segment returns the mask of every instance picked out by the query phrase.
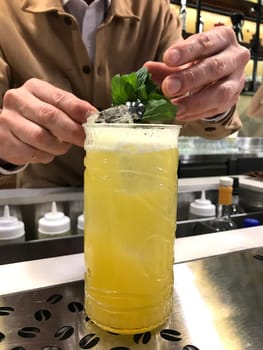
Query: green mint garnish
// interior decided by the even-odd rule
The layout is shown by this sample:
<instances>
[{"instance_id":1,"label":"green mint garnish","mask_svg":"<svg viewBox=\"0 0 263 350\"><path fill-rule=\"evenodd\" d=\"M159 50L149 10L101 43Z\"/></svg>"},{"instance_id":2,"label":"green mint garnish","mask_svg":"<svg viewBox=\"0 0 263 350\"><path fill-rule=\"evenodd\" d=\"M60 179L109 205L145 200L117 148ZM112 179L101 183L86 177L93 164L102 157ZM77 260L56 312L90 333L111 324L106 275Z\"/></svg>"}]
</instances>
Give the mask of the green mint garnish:
<instances>
[{"instance_id":1,"label":"green mint garnish","mask_svg":"<svg viewBox=\"0 0 263 350\"><path fill-rule=\"evenodd\" d=\"M128 102L139 101L144 105L144 110L143 114L139 120L135 122L150 123L159 123L168 122L174 119L177 111L177 107L171 103L171 101L163 95L159 87L152 81L151 76L146 67L142 67L136 72L120 75L119 73L112 78L111 86L112 94L112 102L113 106L124 105Z\"/></svg>"}]
</instances>

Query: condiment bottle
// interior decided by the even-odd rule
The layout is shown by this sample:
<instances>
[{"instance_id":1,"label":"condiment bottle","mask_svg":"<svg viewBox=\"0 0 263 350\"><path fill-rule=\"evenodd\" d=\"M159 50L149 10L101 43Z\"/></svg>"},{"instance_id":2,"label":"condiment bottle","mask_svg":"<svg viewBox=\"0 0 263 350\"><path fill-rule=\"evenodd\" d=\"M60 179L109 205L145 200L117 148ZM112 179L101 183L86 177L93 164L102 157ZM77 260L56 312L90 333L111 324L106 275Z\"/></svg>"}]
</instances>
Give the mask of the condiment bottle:
<instances>
[{"instance_id":1,"label":"condiment bottle","mask_svg":"<svg viewBox=\"0 0 263 350\"><path fill-rule=\"evenodd\" d=\"M1 245L25 241L25 230L24 223L16 218L18 217L12 216L10 214L10 210L8 205L4 206L3 216L0 217L0 243Z\"/></svg>"},{"instance_id":2,"label":"condiment bottle","mask_svg":"<svg viewBox=\"0 0 263 350\"><path fill-rule=\"evenodd\" d=\"M204 190L202 190L201 194L201 198L196 200L190 204L189 215L189 219L196 219L210 217L215 217L216 213L216 208L215 206L210 200L206 199L206 195Z\"/></svg>"},{"instance_id":3,"label":"condiment bottle","mask_svg":"<svg viewBox=\"0 0 263 350\"><path fill-rule=\"evenodd\" d=\"M78 216L77 221L77 230L78 234L83 235L84 233L84 214L82 214Z\"/></svg>"},{"instance_id":4,"label":"condiment bottle","mask_svg":"<svg viewBox=\"0 0 263 350\"><path fill-rule=\"evenodd\" d=\"M44 214L44 216L39 219L38 224L38 234L40 239L47 238L54 238L66 236L70 235L71 227L70 217L66 216L63 212L57 210L57 207L56 202L52 202L51 211Z\"/></svg>"}]
</instances>

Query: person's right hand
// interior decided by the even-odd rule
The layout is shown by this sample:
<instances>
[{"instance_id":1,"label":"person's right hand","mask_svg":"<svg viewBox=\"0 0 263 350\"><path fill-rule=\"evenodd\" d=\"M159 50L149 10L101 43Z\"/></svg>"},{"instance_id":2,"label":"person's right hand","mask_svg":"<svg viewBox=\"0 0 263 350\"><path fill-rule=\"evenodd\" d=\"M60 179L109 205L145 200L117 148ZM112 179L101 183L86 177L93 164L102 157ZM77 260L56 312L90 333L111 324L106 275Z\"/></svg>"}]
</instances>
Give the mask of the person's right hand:
<instances>
[{"instance_id":1,"label":"person's right hand","mask_svg":"<svg viewBox=\"0 0 263 350\"><path fill-rule=\"evenodd\" d=\"M82 125L86 120L88 116L96 111L96 108L86 101L79 99L71 93L60 89L44 81L35 78L28 80L21 88L7 90L3 98L3 108L0 114L0 159L16 165L23 165L27 163L48 163L52 161L55 156L64 154L68 151L72 144L83 147L85 136Z\"/></svg>"}]
</instances>

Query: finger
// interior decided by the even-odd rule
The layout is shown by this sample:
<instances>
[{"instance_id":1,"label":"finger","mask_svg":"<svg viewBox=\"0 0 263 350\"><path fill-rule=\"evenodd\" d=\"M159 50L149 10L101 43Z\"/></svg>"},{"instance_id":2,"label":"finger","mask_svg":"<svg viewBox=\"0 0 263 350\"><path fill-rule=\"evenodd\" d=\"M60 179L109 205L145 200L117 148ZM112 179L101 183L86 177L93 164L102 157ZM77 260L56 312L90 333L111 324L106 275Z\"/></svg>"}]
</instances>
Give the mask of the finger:
<instances>
[{"instance_id":1,"label":"finger","mask_svg":"<svg viewBox=\"0 0 263 350\"><path fill-rule=\"evenodd\" d=\"M18 165L23 165L29 163L49 163L54 159L54 155L39 150L29 145L24 143L9 131L1 129L0 132L0 137L3 142L1 146L0 158L5 160L13 164Z\"/></svg>"},{"instance_id":2,"label":"finger","mask_svg":"<svg viewBox=\"0 0 263 350\"><path fill-rule=\"evenodd\" d=\"M232 44L237 46L238 45L234 31L229 27L225 26L221 26L205 32L192 35L185 40L181 41L174 45L169 48L165 53L163 57L163 62L169 66L173 67L204 58L215 54L223 50Z\"/></svg>"},{"instance_id":3,"label":"finger","mask_svg":"<svg viewBox=\"0 0 263 350\"><path fill-rule=\"evenodd\" d=\"M49 132L49 131L39 125L17 115L14 123L10 127L11 131L15 137L25 144L32 147L37 150L57 156L65 154L69 149L71 145L68 143L60 140Z\"/></svg>"},{"instance_id":4,"label":"finger","mask_svg":"<svg viewBox=\"0 0 263 350\"><path fill-rule=\"evenodd\" d=\"M175 72L179 69L177 68L172 68L167 66L166 64L159 62L147 61L144 65L148 70L151 75L152 75L152 79L155 83L156 84L160 86L163 80L169 75Z\"/></svg>"},{"instance_id":5,"label":"finger","mask_svg":"<svg viewBox=\"0 0 263 350\"><path fill-rule=\"evenodd\" d=\"M179 121L189 121L196 120L202 118L208 118L224 112L231 108L238 101L240 94L240 88L241 82L234 79L227 80L229 79L224 79L195 93L195 94L184 97L177 99L173 99L172 102L178 106L178 111L175 118Z\"/></svg>"},{"instance_id":6,"label":"finger","mask_svg":"<svg viewBox=\"0 0 263 350\"><path fill-rule=\"evenodd\" d=\"M79 123L82 124L86 122L87 117L98 110L88 102L78 98L73 94L53 86L47 82L33 78L27 81L24 85L31 93L41 100L49 104L54 106L58 109L62 110L74 120Z\"/></svg>"},{"instance_id":7,"label":"finger","mask_svg":"<svg viewBox=\"0 0 263 350\"><path fill-rule=\"evenodd\" d=\"M178 95L179 94L184 94L190 91L194 91L199 89L211 83L221 79L231 74L238 66L238 62L236 62L236 56L232 55L229 59L224 53L220 53L209 58L199 61L185 69L176 72L167 77L163 82L162 86L162 90L165 95L170 98ZM243 68L237 70L242 74Z\"/></svg>"},{"instance_id":8,"label":"finger","mask_svg":"<svg viewBox=\"0 0 263 350\"><path fill-rule=\"evenodd\" d=\"M71 145L60 141L44 129L22 117L18 113L14 112L8 113L4 110L1 115L1 127L0 132L2 135L1 153L2 151L5 160L8 156L8 161L15 164L24 164L28 162L41 162L46 163L51 161L54 157L54 155L61 155L67 152Z\"/></svg>"},{"instance_id":9,"label":"finger","mask_svg":"<svg viewBox=\"0 0 263 350\"><path fill-rule=\"evenodd\" d=\"M59 140L82 147L84 142L84 131L82 125L73 120L61 110L54 106L40 100L25 89L20 88L16 90L9 90L4 97L4 102L5 108L19 111L25 118L43 128ZM42 138L49 135L43 131ZM51 135L49 137L50 140Z\"/></svg>"}]
</instances>

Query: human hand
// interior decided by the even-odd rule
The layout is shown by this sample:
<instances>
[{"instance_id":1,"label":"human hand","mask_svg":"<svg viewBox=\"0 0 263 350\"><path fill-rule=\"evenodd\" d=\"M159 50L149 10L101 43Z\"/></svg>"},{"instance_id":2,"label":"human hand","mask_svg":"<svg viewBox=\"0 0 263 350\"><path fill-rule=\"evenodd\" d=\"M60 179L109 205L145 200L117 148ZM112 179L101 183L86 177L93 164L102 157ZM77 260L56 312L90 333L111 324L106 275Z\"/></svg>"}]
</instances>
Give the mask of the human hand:
<instances>
[{"instance_id":1,"label":"human hand","mask_svg":"<svg viewBox=\"0 0 263 350\"><path fill-rule=\"evenodd\" d=\"M238 101L240 93L244 85L245 79L244 69L250 57L249 51L238 43L234 32L231 27L219 26L209 31L193 35L188 38L173 45L165 53L163 59L163 63L153 62L148 62L145 64L152 75L153 80L160 85L164 94L171 99L174 104L178 105L178 111L175 118L179 121L188 121L212 117L228 110Z\"/></svg>"},{"instance_id":2,"label":"human hand","mask_svg":"<svg viewBox=\"0 0 263 350\"><path fill-rule=\"evenodd\" d=\"M34 78L29 80L22 86L16 89L11 89L6 92L3 99L3 108L0 114L0 158L10 163L17 165L22 165L28 163L48 163L52 161L55 156L64 154L68 151L72 144L83 147L85 136L82 125L86 120L88 116L96 111L95 107L85 101L80 99L68 92L60 89L44 81Z\"/></svg>"}]
</instances>

